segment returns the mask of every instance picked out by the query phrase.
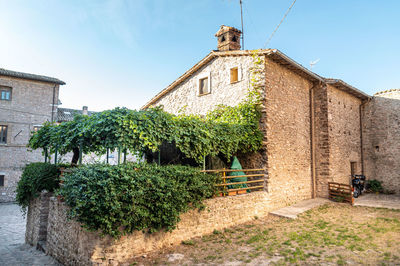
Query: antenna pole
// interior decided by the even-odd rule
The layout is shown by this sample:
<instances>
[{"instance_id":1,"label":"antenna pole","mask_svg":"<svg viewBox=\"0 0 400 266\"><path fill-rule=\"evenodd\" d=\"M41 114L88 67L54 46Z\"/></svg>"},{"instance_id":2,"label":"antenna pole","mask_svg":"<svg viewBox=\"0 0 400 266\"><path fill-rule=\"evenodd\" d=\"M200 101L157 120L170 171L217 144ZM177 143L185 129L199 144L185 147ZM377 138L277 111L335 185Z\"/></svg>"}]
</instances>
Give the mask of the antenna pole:
<instances>
[{"instance_id":1,"label":"antenna pole","mask_svg":"<svg viewBox=\"0 0 400 266\"><path fill-rule=\"evenodd\" d=\"M242 38L241 36L242 40L242 50L244 50L244 35L243 20L243 15L242 4L242 0L239 0L240 4L241 14L241 24Z\"/></svg>"}]
</instances>

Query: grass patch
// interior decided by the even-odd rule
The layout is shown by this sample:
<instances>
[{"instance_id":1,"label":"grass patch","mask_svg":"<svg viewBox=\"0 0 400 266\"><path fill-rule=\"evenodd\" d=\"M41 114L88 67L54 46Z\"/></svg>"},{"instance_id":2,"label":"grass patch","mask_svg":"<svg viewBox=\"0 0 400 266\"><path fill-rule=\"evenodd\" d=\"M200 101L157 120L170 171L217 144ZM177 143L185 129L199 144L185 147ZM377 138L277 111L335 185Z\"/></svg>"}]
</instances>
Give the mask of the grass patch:
<instances>
[{"instance_id":1,"label":"grass patch","mask_svg":"<svg viewBox=\"0 0 400 266\"><path fill-rule=\"evenodd\" d=\"M261 241L265 239L263 235L259 234L258 234L256 235L255 235L249 238L246 242L248 244L256 243L257 242Z\"/></svg>"},{"instance_id":2,"label":"grass patch","mask_svg":"<svg viewBox=\"0 0 400 266\"><path fill-rule=\"evenodd\" d=\"M185 245L191 246L195 245L195 242L192 240L186 240L182 241L182 244Z\"/></svg>"},{"instance_id":3,"label":"grass patch","mask_svg":"<svg viewBox=\"0 0 400 266\"><path fill-rule=\"evenodd\" d=\"M222 234L222 232L218 230L214 229L213 233L214 235L218 235Z\"/></svg>"},{"instance_id":4,"label":"grass patch","mask_svg":"<svg viewBox=\"0 0 400 266\"><path fill-rule=\"evenodd\" d=\"M261 261L271 261L270 264L277 265L297 264L304 265L321 265L331 263L342 265L349 263L359 263L371 265L388 264L396 264L400 259L400 232L400 213L387 210L381 210L372 208L354 207L348 205L330 203L311 210L294 221L272 216L256 220L246 224L221 230L215 230L209 235L183 242L184 248L168 251L172 253L183 253L188 261L180 261L182 265L201 264L223 264L229 261L233 263L257 263ZM159 264L170 264L161 254L159 258Z\"/></svg>"}]
</instances>

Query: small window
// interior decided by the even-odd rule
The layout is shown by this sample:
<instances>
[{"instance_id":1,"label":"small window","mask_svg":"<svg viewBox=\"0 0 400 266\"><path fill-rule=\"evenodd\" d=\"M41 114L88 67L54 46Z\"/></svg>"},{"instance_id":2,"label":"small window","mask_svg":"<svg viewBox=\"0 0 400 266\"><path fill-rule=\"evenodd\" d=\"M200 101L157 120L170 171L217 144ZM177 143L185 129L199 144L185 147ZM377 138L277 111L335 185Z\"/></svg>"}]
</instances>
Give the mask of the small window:
<instances>
[{"instance_id":1,"label":"small window","mask_svg":"<svg viewBox=\"0 0 400 266\"><path fill-rule=\"evenodd\" d=\"M4 183L5 177L4 175L0 175L0 187L4 187Z\"/></svg>"},{"instance_id":2,"label":"small window","mask_svg":"<svg viewBox=\"0 0 400 266\"><path fill-rule=\"evenodd\" d=\"M11 101L11 88L4 87L0 87L0 99L3 100L7 101Z\"/></svg>"},{"instance_id":3,"label":"small window","mask_svg":"<svg viewBox=\"0 0 400 266\"><path fill-rule=\"evenodd\" d=\"M207 81L209 81L208 77L200 79L199 80L199 95L202 95L210 93L209 86L209 82Z\"/></svg>"},{"instance_id":4,"label":"small window","mask_svg":"<svg viewBox=\"0 0 400 266\"><path fill-rule=\"evenodd\" d=\"M7 132L8 126L2 125L0 125L0 144L6 144L7 142Z\"/></svg>"},{"instance_id":5,"label":"small window","mask_svg":"<svg viewBox=\"0 0 400 266\"><path fill-rule=\"evenodd\" d=\"M235 68L231 68L230 71L230 82L233 83L234 83L238 81L238 67L233 67Z\"/></svg>"}]
</instances>

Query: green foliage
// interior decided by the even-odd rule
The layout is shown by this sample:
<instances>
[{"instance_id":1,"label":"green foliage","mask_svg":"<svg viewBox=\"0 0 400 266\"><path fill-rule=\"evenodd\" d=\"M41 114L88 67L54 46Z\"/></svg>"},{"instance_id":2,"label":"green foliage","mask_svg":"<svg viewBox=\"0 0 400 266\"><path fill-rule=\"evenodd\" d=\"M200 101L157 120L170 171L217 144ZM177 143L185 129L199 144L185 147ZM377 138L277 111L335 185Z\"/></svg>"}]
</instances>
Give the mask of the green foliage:
<instances>
[{"instance_id":1,"label":"green foliage","mask_svg":"<svg viewBox=\"0 0 400 266\"><path fill-rule=\"evenodd\" d=\"M383 190L382 182L378 180L368 180L368 190L369 188L372 192L376 193L377 191L378 193L383 192L384 188Z\"/></svg>"},{"instance_id":2,"label":"green foliage","mask_svg":"<svg viewBox=\"0 0 400 266\"><path fill-rule=\"evenodd\" d=\"M70 206L69 216L82 223L85 228L92 231L100 230L103 235L107 234L115 237L138 230L153 232L161 230L172 230L179 221L179 215L187 211L191 208L201 208L203 199L212 197L216 192L215 184L220 180L216 175L202 173L196 168L176 165L164 166L159 166L151 164L138 164L129 163L117 166L101 164L83 166L75 169L69 174L65 176L64 182L58 193L64 197L66 205Z\"/></svg>"},{"instance_id":3,"label":"green foliage","mask_svg":"<svg viewBox=\"0 0 400 266\"><path fill-rule=\"evenodd\" d=\"M147 110L137 111L119 108L98 113L90 117L77 115L73 121L63 123L59 125L53 124L47 124L30 138L29 147L35 149L42 148L54 153L56 146L60 155L64 155L75 147L82 147L84 153L96 152L94 153L104 154L107 148L113 150L119 147L135 153L141 153L148 149L156 152L163 142L173 143L186 157L196 159L200 164L205 156L222 154L229 158L238 152L253 152L258 150L261 145L262 134L258 128L260 115L257 106L251 103L244 102L235 107L220 106L205 117L190 115L175 116L164 111L160 108L151 108Z\"/></svg>"},{"instance_id":4,"label":"green foliage","mask_svg":"<svg viewBox=\"0 0 400 266\"><path fill-rule=\"evenodd\" d=\"M90 116L77 115L73 121L62 123L58 125L48 123L31 137L28 146L34 149L42 148L48 150L52 153L57 149L61 156L81 146L84 153L94 152L100 154L104 154L107 148L113 150L118 148L140 154L147 150L157 151L163 142L172 143L187 157L195 159L198 163L202 162L205 156L213 156L222 154L228 159L239 152L244 153L257 151L261 146L263 134L259 129L260 113L260 107L262 99L261 91L263 87L262 80L264 80L264 59L255 52L253 56L254 66L251 71L251 81L247 96L244 101L234 107L221 105L204 116L181 114L177 116L163 111L161 106L138 111L121 108L117 108L98 113Z\"/></svg>"},{"instance_id":5,"label":"green foliage","mask_svg":"<svg viewBox=\"0 0 400 266\"><path fill-rule=\"evenodd\" d=\"M48 163L31 163L26 165L23 171L21 178L18 183L16 191L17 193L16 198L17 202L22 208L25 211L31 200L39 196L42 190L46 190L52 192L59 187L59 173L58 166L53 165Z\"/></svg>"}]
</instances>

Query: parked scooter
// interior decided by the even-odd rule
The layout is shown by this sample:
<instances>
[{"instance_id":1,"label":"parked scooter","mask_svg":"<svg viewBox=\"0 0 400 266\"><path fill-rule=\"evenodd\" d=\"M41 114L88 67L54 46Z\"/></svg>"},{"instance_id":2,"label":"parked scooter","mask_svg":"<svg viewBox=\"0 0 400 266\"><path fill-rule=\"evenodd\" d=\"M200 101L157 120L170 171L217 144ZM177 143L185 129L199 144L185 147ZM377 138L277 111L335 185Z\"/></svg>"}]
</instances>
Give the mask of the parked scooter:
<instances>
[{"instance_id":1,"label":"parked scooter","mask_svg":"<svg viewBox=\"0 0 400 266\"><path fill-rule=\"evenodd\" d=\"M352 175L352 181L353 193L353 197L355 198L359 197L362 193L365 187L365 183L366 177L363 175Z\"/></svg>"}]
</instances>

